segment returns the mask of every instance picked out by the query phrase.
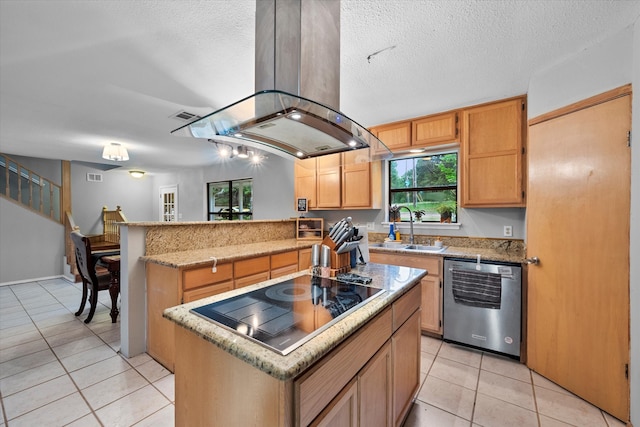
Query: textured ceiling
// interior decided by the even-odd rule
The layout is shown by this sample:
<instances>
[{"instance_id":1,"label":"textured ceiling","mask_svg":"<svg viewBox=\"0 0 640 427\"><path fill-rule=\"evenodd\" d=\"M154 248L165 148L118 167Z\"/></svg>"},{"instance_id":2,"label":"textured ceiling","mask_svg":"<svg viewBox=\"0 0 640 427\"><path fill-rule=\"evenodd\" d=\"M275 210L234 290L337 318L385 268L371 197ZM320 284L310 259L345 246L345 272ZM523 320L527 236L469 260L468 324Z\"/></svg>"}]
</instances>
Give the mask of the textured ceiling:
<instances>
[{"instance_id":1,"label":"textured ceiling","mask_svg":"<svg viewBox=\"0 0 640 427\"><path fill-rule=\"evenodd\" d=\"M103 145L114 141L127 146L131 158L123 167L156 171L211 164L217 159L211 145L205 141L172 136L169 132L184 123L169 116L183 110L202 115L254 93L254 0L216 1L0 1L0 152L17 155L105 163L100 156ZM341 110L365 127L525 93L532 74L611 36L636 21L640 13L640 1L502 1L341 0ZM369 54L391 46L395 47L367 60Z\"/></svg>"}]
</instances>

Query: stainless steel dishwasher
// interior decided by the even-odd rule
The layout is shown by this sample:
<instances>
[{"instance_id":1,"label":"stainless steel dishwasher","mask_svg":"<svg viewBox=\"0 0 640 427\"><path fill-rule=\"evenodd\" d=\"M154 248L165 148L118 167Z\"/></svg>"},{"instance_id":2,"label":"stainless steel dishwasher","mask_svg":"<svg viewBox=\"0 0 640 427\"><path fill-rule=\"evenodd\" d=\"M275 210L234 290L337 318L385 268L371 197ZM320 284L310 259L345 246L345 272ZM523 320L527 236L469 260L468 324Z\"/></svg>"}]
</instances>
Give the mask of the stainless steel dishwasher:
<instances>
[{"instance_id":1,"label":"stainless steel dishwasher","mask_svg":"<svg viewBox=\"0 0 640 427\"><path fill-rule=\"evenodd\" d=\"M445 341L455 342L516 357L520 357L521 337L521 321L522 305L521 266L516 264L474 261L467 259L444 259L443 337Z\"/></svg>"}]
</instances>

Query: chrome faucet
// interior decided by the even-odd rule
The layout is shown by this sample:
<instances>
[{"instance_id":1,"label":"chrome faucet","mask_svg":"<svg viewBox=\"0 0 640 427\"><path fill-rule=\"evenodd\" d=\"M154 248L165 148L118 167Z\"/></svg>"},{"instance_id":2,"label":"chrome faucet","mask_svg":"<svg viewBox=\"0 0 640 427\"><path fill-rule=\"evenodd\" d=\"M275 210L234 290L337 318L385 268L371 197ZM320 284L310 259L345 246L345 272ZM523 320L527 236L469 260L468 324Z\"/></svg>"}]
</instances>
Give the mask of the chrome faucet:
<instances>
[{"instance_id":1,"label":"chrome faucet","mask_svg":"<svg viewBox=\"0 0 640 427\"><path fill-rule=\"evenodd\" d=\"M413 223L413 219L412 212L409 207L405 206L400 206L398 207L397 208L398 212L403 208L404 208L409 212L410 226L410 241L409 239L410 244L414 244L414 236Z\"/></svg>"}]
</instances>

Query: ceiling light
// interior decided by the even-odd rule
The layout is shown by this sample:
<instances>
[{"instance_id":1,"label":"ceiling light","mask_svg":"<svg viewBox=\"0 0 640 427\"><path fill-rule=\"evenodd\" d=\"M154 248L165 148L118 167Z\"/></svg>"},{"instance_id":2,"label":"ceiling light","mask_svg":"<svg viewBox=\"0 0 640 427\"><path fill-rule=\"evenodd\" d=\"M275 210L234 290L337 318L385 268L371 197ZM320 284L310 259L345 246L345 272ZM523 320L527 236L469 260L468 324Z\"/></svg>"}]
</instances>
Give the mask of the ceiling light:
<instances>
[{"instance_id":1,"label":"ceiling light","mask_svg":"<svg viewBox=\"0 0 640 427\"><path fill-rule=\"evenodd\" d=\"M255 153L252 156L251 161L255 164L261 163L260 162L262 158L261 157L261 156Z\"/></svg>"},{"instance_id":2,"label":"ceiling light","mask_svg":"<svg viewBox=\"0 0 640 427\"><path fill-rule=\"evenodd\" d=\"M241 158L245 159L249 157L247 147L243 146L238 146L237 149L237 155L240 159Z\"/></svg>"},{"instance_id":3,"label":"ceiling light","mask_svg":"<svg viewBox=\"0 0 640 427\"><path fill-rule=\"evenodd\" d=\"M357 144L357 142L353 140L349 141L348 145L351 147L355 147Z\"/></svg>"},{"instance_id":4,"label":"ceiling light","mask_svg":"<svg viewBox=\"0 0 640 427\"><path fill-rule=\"evenodd\" d=\"M140 178L144 176L145 172L140 170L133 170L129 171L130 175L135 178Z\"/></svg>"},{"instance_id":5,"label":"ceiling light","mask_svg":"<svg viewBox=\"0 0 640 427\"><path fill-rule=\"evenodd\" d=\"M298 120L303 116L299 113L294 113L289 116L289 117L295 120Z\"/></svg>"},{"instance_id":6,"label":"ceiling light","mask_svg":"<svg viewBox=\"0 0 640 427\"><path fill-rule=\"evenodd\" d=\"M408 151L411 153L420 153L426 151L423 147L422 149L412 149Z\"/></svg>"},{"instance_id":7,"label":"ceiling light","mask_svg":"<svg viewBox=\"0 0 640 427\"><path fill-rule=\"evenodd\" d=\"M126 148L118 143L112 143L104 147L102 155L102 158L109 160L116 161L125 161L129 160L129 156Z\"/></svg>"},{"instance_id":8,"label":"ceiling light","mask_svg":"<svg viewBox=\"0 0 640 427\"><path fill-rule=\"evenodd\" d=\"M300 151L299 151L295 154L299 157L303 157L304 155L304 153Z\"/></svg>"}]
</instances>

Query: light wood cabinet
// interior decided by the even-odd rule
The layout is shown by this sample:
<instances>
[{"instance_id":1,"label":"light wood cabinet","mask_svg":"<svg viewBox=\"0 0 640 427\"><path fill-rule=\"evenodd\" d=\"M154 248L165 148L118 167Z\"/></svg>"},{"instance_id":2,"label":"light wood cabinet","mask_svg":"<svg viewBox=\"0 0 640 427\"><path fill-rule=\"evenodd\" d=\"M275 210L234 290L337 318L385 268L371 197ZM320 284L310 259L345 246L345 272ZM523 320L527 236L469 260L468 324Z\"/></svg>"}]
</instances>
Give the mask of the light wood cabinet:
<instances>
[{"instance_id":1,"label":"light wood cabinet","mask_svg":"<svg viewBox=\"0 0 640 427\"><path fill-rule=\"evenodd\" d=\"M421 317L420 326L423 331L435 334L442 335L442 301L443 297L442 290L443 277L442 258L438 256L415 254L392 254L372 251L370 254L370 262L395 265L425 269L429 272L421 281L422 292L421 293Z\"/></svg>"},{"instance_id":2,"label":"light wood cabinet","mask_svg":"<svg viewBox=\"0 0 640 427\"><path fill-rule=\"evenodd\" d=\"M411 138L412 125L411 121L403 121L379 126L375 127L370 130L378 139L384 143L387 148L392 151L396 151L408 149L411 147L412 137Z\"/></svg>"},{"instance_id":3,"label":"light wood cabinet","mask_svg":"<svg viewBox=\"0 0 640 427\"><path fill-rule=\"evenodd\" d=\"M341 208L341 155L338 153L329 155L321 156L316 158L317 206L317 208L325 209L330 208Z\"/></svg>"},{"instance_id":4,"label":"light wood cabinet","mask_svg":"<svg viewBox=\"0 0 640 427\"><path fill-rule=\"evenodd\" d=\"M360 402L359 413L359 422L360 426L391 426L393 417L393 395L392 384L393 370L391 348L391 343L389 340L365 367L358 376L358 393Z\"/></svg>"},{"instance_id":5,"label":"light wood cabinet","mask_svg":"<svg viewBox=\"0 0 640 427\"><path fill-rule=\"evenodd\" d=\"M412 148L417 148L426 147L448 143L456 142L458 137L458 113L455 111L429 116L412 121Z\"/></svg>"},{"instance_id":6,"label":"light wood cabinet","mask_svg":"<svg viewBox=\"0 0 640 427\"><path fill-rule=\"evenodd\" d=\"M393 426L401 426L411 407L413 396L417 393L420 382L420 312L416 311L394 334L391 341L392 345L393 377Z\"/></svg>"},{"instance_id":7,"label":"light wood cabinet","mask_svg":"<svg viewBox=\"0 0 640 427\"><path fill-rule=\"evenodd\" d=\"M269 256L261 256L238 261L234 261L234 283L236 288L239 288L258 283L270 279L270 260Z\"/></svg>"},{"instance_id":8,"label":"light wood cabinet","mask_svg":"<svg viewBox=\"0 0 640 427\"><path fill-rule=\"evenodd\" d=\"M461 207L518 207L525 206L524 180L524 140L526 133L526 100L524 96L512 99L480 106L463 110L463 135L461 147L461 193Z\"/></svg>"},{"instance_id":9,"label":"light wood cabinet","mask_svg":"<svg viewBox=\"0 0 640 427\"><path fill-rule=\"evenodd\" d=\"M294 167L294 202L299 198L307 198L307 207L310 209L317 207L317 192L316 169L316 158L309 158L311 159L296 160ZM294 206L297 210L297 205Z\"/></svg>"},{"instance_id":10,"label":"light wood cabinet","mask_svg":"<svg viewBox=\"0 0 640 427\"><path fill-rule=\"evenodd\" d=\"M305 249L300 249L299 251L298 266L298 271L308 270L311 266L311 251L310 247Z\"/></svg>"},{"instance_id":11,"label":"light wood cabinet","mask_svg":"<svg viewBox=\"0 0 640 427\"><path fill-rule=\"evenodd\" d=\"M271 267L270 272L270 278L275 278L294 273L298 271L298 250L276 254L270 256L270 263Z\"/></svg>"},{"instance_id":12,"label":"light wood cabinet","mask_svg":"<svg viewBox=\"0 0 640 427\"><path fill-rule=\"evenodd\" d=\"M382 205L382 165L380 161L370 162L369 154L371 149L361 149L318 157L313 159L297 160L295 170L295 188L294 192L296 198L305 197L316 201L308 204L309 209L314 210L337 209L379 209ZM316 166L311 167L313 161Z\"/></svg>"},{"instance_id":13,"label":"light wood cabinet","mask_svg":"<svg viewBox=\"0 0 640 427\"><path fill-rule=\"evenodd\" d=\"M312 427L358 427L358 417L359 413L358 408L358 384L356 379L353 379L343 390L310 425Z\"/></svg>"},{"instance_id":14,"label":"light wood cabinet","mask_svg":"<svg viewBox=\"0 0 640 427\"><path fill-rule=\"evenodd\" d=\"M296 218L296 240L322 240L323 238L324 218Z\"/></svg>"}]
</instances>

